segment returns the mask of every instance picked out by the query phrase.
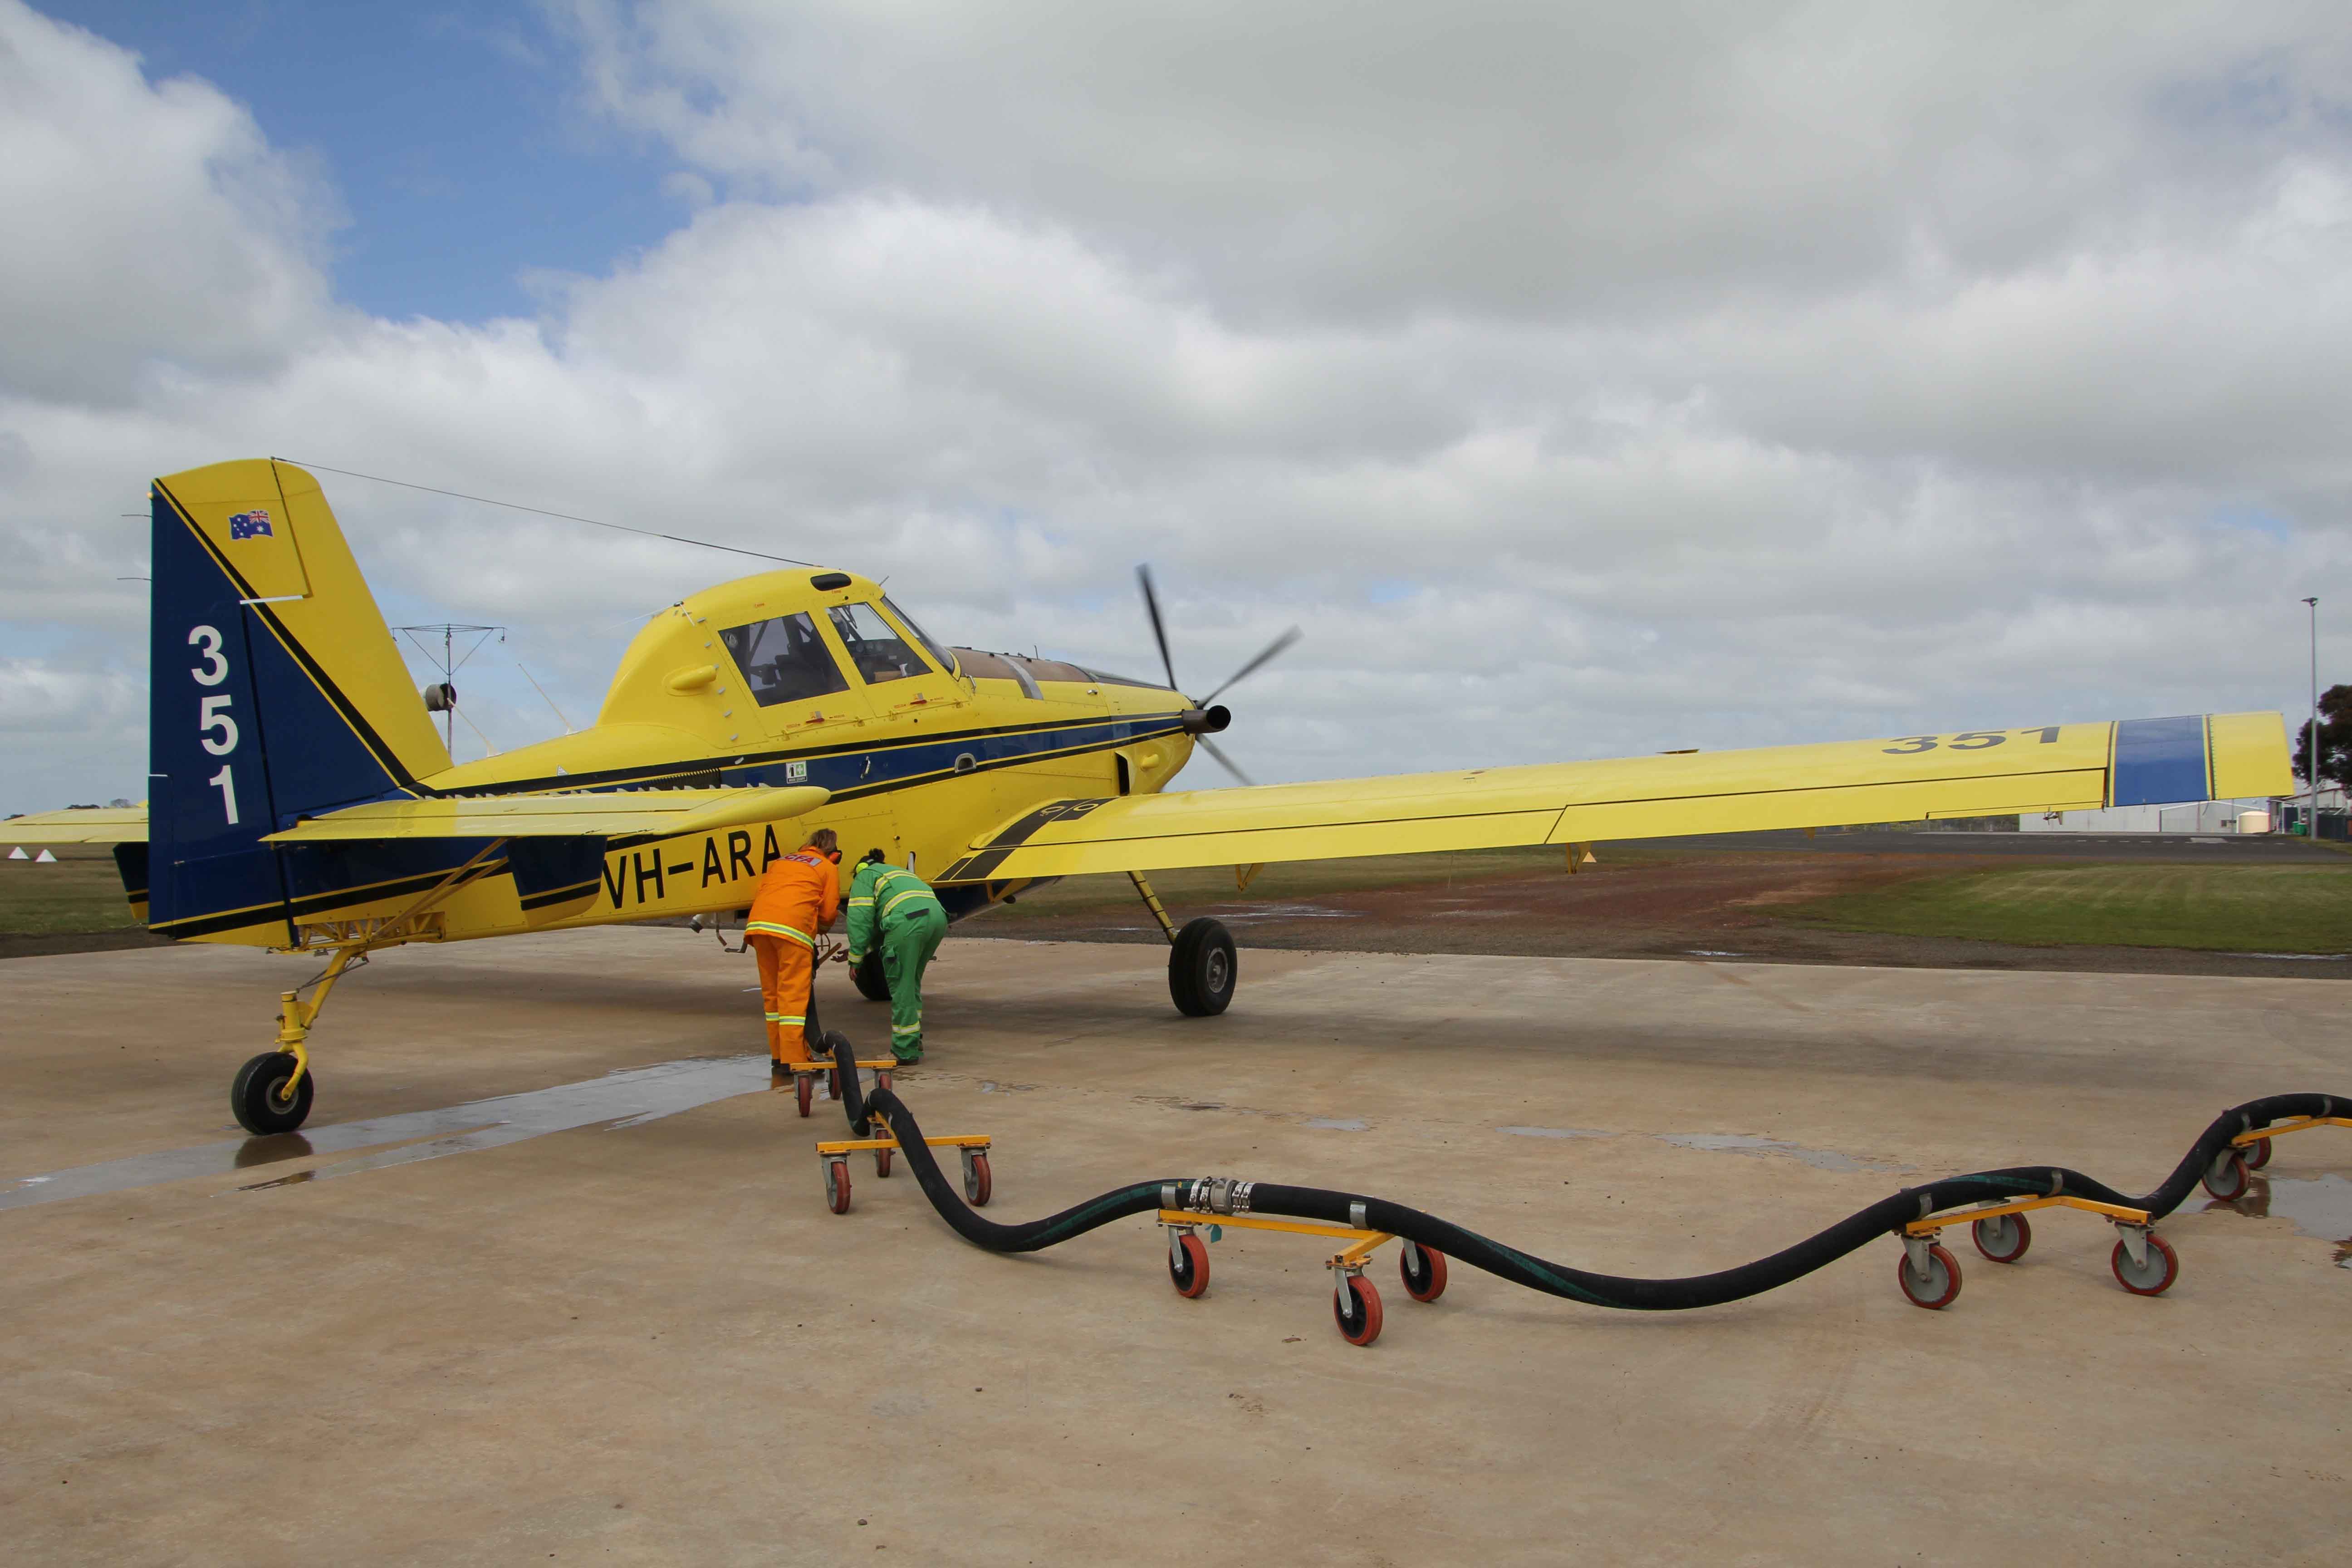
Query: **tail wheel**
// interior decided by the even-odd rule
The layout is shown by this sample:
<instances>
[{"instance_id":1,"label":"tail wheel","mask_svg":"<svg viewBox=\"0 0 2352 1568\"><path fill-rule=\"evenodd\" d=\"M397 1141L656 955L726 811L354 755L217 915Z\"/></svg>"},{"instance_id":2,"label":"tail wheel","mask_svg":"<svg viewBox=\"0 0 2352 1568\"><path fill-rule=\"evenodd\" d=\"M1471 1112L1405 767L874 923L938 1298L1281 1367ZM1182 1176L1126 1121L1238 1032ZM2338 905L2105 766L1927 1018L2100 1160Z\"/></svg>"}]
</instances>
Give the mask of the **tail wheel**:
<instances>
[{"instance_id":1,"label":"tail wheel","mask_svg":"<svg viewBox=\"0 0 2352 1568\"><path fill-rule=\"evenodd\" d=\"M1447 1281L1446 1260L1442 1253L1408 1240L1403 1243L1399 1257L1400 1272L1406 1293L1418 1302L1433 1302L1445 1291Z\"/></svg>"},{"instance_id":2,"label":"tail wheel","mask_svg":"<svg viewBox=\"0 0 2352 1568\"><path fill-rule=\"evenodd\" d=\"M894 1151L887 1147L875 1150L875 1161L877 1178L887 1178L891 1173Z\"/></svg>"},{"instance_id":3,"label":"tail wheel","mask_svg":"<svg viewBox=\"0 0 2352 1568\"><path fill-rule=\"evenodd\" d=\"M814 1074L794 1073L795 1091L799 1115L803 1118L811 1116L814 1085Z\"/></svg>"},{"instance_id":4,"label":"tail wheel","mask_svg":"<svg viewBox=\"0 0 2352 1568\"><path fill-rule=\"evenodd\" d=\"M1177 935L1170 952L1169 978L1171 997L1180 1012L1191 1017L1222 1015L1229 1004L1237 981L1236 950L1228 930L1215 919L1202 917L1190 921Z\"/></svg>"},{"instance_id":5,"label":"tail wheel","mask_svg":"<svg viewBox=\"0 0 2352 1568\"><path fill-rule=\"evenodd\" d=\"M2231 1201L2244 1194L2248 1184L2248 1163L2241 1151L2231 1147L2218 1155L2201 1178L2205 1188L2215 1199Z\"/></svg>"},{"instance_id":6,"label":"tail wheel","mask_svg":"<svg viewBox=\"0 0 2352 1568\"><path fill-rule=\"evenodd\" d=\"M1343 1338L1356 1346L1368 1346L1379 1337L1383 1323L1381 1304L1377 1289L1359 1275L1348 1275L1344 1281L1344 1296L1335 1291L1333 1308L1335 1321Z\"/></svg>"},{"instance_id":7,"label":"tail wheel","mask_svg":"<svg viewBox=\"0 0 2352 1568\"><path fill-rule=\"evenodd\" d=\"M2179 1265L2174 1249L2159 1237L2150 1232L2145 1238L2145 1263L2134 1263L2126 1242L2118 1238L2112 1254L2111 1264L2115 1276L2126 1290L2144 1296L2162 1295L2177 1279Z\"/></svg>"},{"instance_id":8,"label":"tail wheel","mask_svg":"<svg viewBox=\"0 0 2352 1568\"><path fill-rule=\"evenodd\" d=\"M1176 1249L1171 1253L1169 1267L1171 1281L1180 1295L1188 1299L1197 1298L1205 1292L1209 1280L1209 1262L1205 1246L1196 1235L1187 1232L1176 1237Z\"/></svg>"},{"instance_id":9,"label":"tail wheel","mask_svg":"<svg viewBox=\"0 0 2352 1568\"><path fill-rule=\"evenodd\" d=\"M1927 1248L1927 1265L1924 1278L1914 1271L1908 1249L1898 1261L1898 1282L1906 1298L1917 1307L1939 1310L1958 1296L1961 1286L1961 1274L1956 1260L1940 1244L1932 1244Z\"/></svg>"},{"instance_id":10,"label":"tail wheel","mask_svg":"<svg viewBox=\"0 0 2352 1568\"><path fill-rule=\"evenodd\" d=\"M964 1179L965 1195L974 1208L987 1205L992 1192L992 1180L989 1161L985 1152L974 1152L966 1160Z\"/></svg>"},{"instance_id":11,"label":"tail wheel","mask_svg":"<svg viewBox=\"0 0 2352 1568\"><path fill-rule=\"evenodd\" d=\"M1979 1252L1990 1260L2000 1263L2015 1263L2024 1256L2032 1240L2030 1224L2021 1213L1976 1220L1971 1226L1971 1237Z\"/></svg>"},{"instance_id":12,"label":"tail wheel","mask_svg":"<svg viewBox=\"0 0 2352 1568\"><path fill-rule=\"evenodd\" d=\"M832 1212L837 1215L848 1214L851 1205L851 1186L845 1161L827 1161L825 1180L828 1203Z\"/></svg>"},{"instance_id":13,"label":"tail wheel","mask_svg":"<svg viewBox=\"0 0 2352 1568\"><path fill-rule=\"evenodd\" d=\"M231 1108L237 1122L253 1135L267 1136L293 1131L306 1121L313 1102L315 1074L305 1070L296 1082L297 1058L289 1052L268 1051L246 1061L234 1077L231 1090Z\"/></svg>"},{"instance_id":14,"label":"tail wheel","mask_svg":"<svg viewBox=\"0 0 2352 1568\"><path fill-rule=\"evenodd\" d=\"M2274 1139L2266 1138L2242 1147L2241 1152L2245 1168L2249 1171L2256 1171L2263 1168L2270 1163Z\"/></svg>"}]
</instances>

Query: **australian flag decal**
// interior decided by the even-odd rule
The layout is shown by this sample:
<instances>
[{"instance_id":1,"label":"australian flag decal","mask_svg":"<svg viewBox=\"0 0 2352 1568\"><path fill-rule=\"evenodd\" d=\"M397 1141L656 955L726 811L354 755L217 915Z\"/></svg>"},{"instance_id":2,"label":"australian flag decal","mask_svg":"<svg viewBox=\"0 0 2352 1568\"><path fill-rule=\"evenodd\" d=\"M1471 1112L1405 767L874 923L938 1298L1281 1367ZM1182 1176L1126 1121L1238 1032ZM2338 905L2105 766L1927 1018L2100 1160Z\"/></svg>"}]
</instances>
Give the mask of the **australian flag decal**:
<instances>
[{"instance_id":1,"label":"australian flag decal","mask_svg":"<svg viewBox=\"0 0 2352 1568\"><path fill-rule=\"evenodd\" d=\"M233 514L228 518L229 536L233 542L258 537L274 537L269 513L265 510L257 510Z\"/></svg>"}]
</instances>

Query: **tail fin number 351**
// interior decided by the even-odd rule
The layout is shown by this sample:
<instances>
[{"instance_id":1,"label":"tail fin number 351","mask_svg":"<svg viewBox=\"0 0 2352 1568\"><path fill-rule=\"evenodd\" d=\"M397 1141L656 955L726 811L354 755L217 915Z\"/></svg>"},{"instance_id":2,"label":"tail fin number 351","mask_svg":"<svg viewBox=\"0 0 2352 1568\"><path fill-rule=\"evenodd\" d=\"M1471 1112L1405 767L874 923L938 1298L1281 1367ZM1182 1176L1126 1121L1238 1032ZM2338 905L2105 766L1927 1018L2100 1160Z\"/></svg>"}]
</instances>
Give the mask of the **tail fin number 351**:
<instances>
[{"instance_id":1,"label":"tail fin number 351","mask_svg":"<svg viewBox=\"0 0 2352 1568\"><path fill-rule=\"evenodd\" d=\"M239 739L238 726L228 711L233 698L225 692L200 699L200 742L208 753L225 758L236 749ZM191 670L194 680L205 687L219 686L227 677L228 664L223 651L225 640L221 633L210 625L193 627L187 639L190 646L199 647L205 663ZM233 826L239 822L232 766L226 763L206 783L221 790L226 824Z\"/></svg>"}]
</instances>

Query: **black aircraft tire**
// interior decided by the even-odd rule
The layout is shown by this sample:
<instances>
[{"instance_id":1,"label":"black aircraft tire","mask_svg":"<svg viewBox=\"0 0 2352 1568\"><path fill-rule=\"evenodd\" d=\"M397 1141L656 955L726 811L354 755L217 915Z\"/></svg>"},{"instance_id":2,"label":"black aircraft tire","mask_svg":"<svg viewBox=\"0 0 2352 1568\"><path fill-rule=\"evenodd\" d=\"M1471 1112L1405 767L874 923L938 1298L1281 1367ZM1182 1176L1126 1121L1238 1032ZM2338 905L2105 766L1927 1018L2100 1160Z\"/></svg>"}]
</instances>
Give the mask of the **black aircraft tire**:
<instances>
[{"instance_id":1,"label":"black aircraft tire","mask_svg":"<svg viewBox=\"0 0 2352 1568\"><path fill-rule=\"evenodd\" d=\"M284 1098L283 1088L297 1068L296 1058L289 1053L274 1051L260 1054L246 1062L234 1078L231 1091L232 1111L239 1124L255 1136L267 1136L294 1131L306 1121L313 1102L315 1074L305 1071L289 1099Z\"/></svg>"},{"instance_id":2,"label":"black aircraft tire","mask_svg":"<svg viewBox=\"0 0 2352 1568\"><path fill-rule=\"evenodd\" d=\"M1218 920L1200 916L1184 926L1172 944L1169 968L1170 994L1180 1012L1188 1016L1209 1016L1222 1014L1230 1003L1237 980L1237 958L1231 934Z\"/></svg>"},{"instance_id":3,"label":"black aircraft tire","mask_svg":"<svg viewBox=\"0 0 2352 1568\"><path fill-rule=\"evenodd\" d=\"M868 1001L885 1003L890 999L889 984L882 964L879 948L866 953L852 969L854 984L860 994Z\"/></svg>"}]
</instances>

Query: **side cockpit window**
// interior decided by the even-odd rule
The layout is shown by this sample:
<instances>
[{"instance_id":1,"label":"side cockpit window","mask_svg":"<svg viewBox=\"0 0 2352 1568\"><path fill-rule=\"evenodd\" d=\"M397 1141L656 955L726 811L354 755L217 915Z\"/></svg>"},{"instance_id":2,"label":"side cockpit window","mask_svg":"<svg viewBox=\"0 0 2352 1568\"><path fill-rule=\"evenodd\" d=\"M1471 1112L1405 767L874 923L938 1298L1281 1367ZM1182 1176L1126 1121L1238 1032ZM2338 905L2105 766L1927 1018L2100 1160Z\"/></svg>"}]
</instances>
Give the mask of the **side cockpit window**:
<instances>
[{"instance_id":1,"label":"side cockpit window","mask_svg":"<svg viewBox=\"0 0 2352 1568\"><path fill-rule=\"evenodd\" d=\"M913 640L940 670L951 674L961 673L951 651L943 651L902 608L886 597L881 602L891 617L907 631Z\"/></svg>"},{"instance_id":2,"label":"side cockpit window","mask_svg":"<svg viewBox=\"0 0 2352 1568\"><path fill-rule=\"evenodd\" d=\"M833 606L828 613L856 670L868 685L930 673L929 668L908 642L898 635L871 604L860 603Z\"/></svg>"},{"instance_id":3,"label":"side cockpit window","mask_svg":"<svg viewBox=\"0 0 2352 1568\"><path fill-rule=\"evenodd\" d=\"M720 631L720 639L742 673L756 701L762 707L817 698L848 689L848 683L820 637L812 617L804 613L771 619Z\"/></svg>"}]
</instances>

